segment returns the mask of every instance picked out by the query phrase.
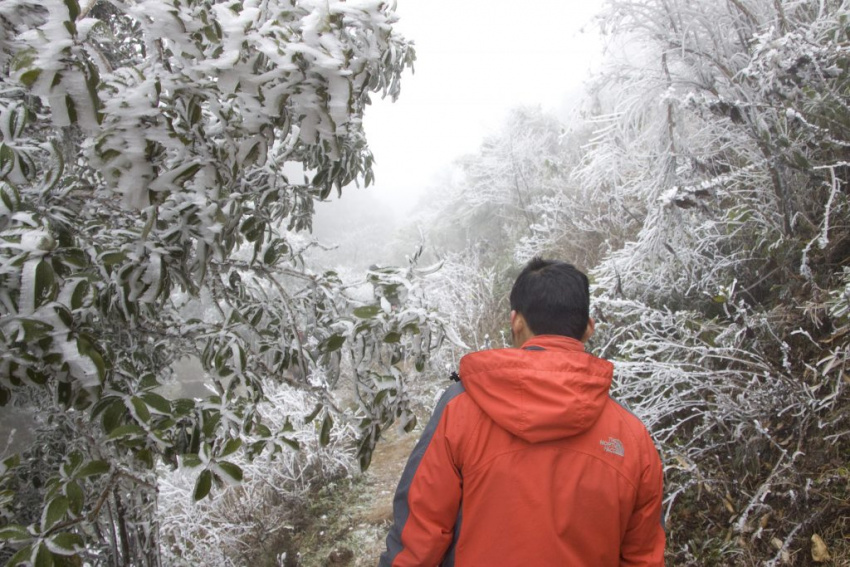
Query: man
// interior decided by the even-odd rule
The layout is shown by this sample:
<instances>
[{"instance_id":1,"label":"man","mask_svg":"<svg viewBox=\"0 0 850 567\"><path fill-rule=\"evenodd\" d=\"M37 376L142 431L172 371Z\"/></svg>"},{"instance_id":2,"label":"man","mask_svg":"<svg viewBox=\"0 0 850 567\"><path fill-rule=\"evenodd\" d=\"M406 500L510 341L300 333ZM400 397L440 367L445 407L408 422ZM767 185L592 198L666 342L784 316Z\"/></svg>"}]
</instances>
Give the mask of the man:
<instances>
[{"instance_id":1,"label":"man","mask_svg":"<svg viewBox=\"0 0 850 567\"><path fill-rule=\"evenodd\" d=\"M652 440L640 421L608 396L614 366L583 351L595 328L589 314L588 277L569 264L535 258L522 270L510 294L513 348L482 351L467 355L460 361L460 380L445 392L405 468L394 499L394 523L387 537L387 550L380 559L380 566L433 566L438 565L607 567L664 565L665 535L661 524L662 466Z\"/></svg>"}]
</instances>

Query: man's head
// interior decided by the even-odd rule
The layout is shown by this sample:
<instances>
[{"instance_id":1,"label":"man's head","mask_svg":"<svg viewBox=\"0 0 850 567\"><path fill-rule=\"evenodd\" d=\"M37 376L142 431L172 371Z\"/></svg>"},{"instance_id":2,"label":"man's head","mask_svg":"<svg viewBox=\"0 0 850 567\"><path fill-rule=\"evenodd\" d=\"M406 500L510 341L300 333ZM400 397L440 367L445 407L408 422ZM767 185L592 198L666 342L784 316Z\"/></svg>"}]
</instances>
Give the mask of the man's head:
<instances>
[{"instance_id":1,"label":"man's head","mask_svg":"<svg viewBox=\"0 0 850 567\"><path fill-rule=\"evenodd\" d=\"M572 265L564 262L534 258L525 267L517 278L511 291L510 298L512 332L515 346L519 346L532 336L545 334L566 336L585 342L593 332L594 322L589 316L589 284L587 276Z\"/></svg>"}]
</instances>

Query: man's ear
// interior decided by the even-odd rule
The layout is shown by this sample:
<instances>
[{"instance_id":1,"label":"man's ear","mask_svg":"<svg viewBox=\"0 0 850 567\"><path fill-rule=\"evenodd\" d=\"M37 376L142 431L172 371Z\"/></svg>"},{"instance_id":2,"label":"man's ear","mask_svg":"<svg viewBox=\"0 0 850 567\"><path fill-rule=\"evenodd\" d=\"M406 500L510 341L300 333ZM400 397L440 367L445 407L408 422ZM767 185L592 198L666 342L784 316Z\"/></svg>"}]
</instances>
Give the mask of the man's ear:
<instances>
[{"instance_id":1,"label":"man's ear","mask_svg":"<svg viewBox=\"0 0 850 567\"><path fill-rule=\"evenodd\" d=\"M517 313L516 310L510 310L510 327L513 333L517 333L517 329L518 319L522 316Z\"/></svg>"},{"instance_id":2,"label":"man's ear","mask_svg":"<svg viewBox=\"0 0 850 567\"><path fill-rule=\"evenodd\" d=\"M588 321L586 328L580 342L585 343L591 338L595 331L595 321L591 316Z\"/></svg>"},{"instance_id":3,"label":"man's ear","mask_svg":"<svg viewBox=\"0 0 850 567\"><path fill-rule=\"evenodd\" d=\"M510 313L510 325L513 345L519 348L526 338L527 328L527 324L523 316L513 309Z\"/></svg>"}]
</instances>

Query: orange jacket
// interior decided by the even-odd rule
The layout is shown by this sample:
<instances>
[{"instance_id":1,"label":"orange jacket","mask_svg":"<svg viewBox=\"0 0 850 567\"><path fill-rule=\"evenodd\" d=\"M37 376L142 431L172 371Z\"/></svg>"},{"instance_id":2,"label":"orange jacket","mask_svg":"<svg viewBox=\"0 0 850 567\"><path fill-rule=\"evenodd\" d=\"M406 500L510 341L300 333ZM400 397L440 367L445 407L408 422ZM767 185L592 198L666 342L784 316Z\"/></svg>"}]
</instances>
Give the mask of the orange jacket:
<instances>
[{"instance_id":1,"label":"orange jacket","mask_svg":"<svg viewBox=\"0 0 850 567\"><path fill-rule=\"evenodd\" d=\"M561 336L543 335L531 338L522 348L483 351L464 356L460 365L461 382L447 389L408 462L394 498L394 523L387 538L387 550L381 557L380 566L563 566L574 567L663 566L665 537L661 523L662 467L658 454L644 424L608 396L613 372L612 363L585 353L581 342Z\"/></svg>"}]
</instances>

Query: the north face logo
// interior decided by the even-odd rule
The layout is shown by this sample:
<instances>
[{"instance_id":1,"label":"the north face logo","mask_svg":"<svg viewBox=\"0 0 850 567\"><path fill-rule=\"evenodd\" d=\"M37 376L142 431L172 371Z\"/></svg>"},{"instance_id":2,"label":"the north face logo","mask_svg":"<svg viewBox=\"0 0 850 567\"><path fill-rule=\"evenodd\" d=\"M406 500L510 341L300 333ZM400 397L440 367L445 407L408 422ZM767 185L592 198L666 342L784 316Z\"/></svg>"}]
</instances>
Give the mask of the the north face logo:
<instances>
[{"instance_id":1,"label":"the north face logo","mask_svg":"<svg viewBox=\"0 0 850 567\"><path fill-rule=\"evenodd\" d=\"M609 437L608 441L602 440L601 439L600 443L603 447L606 452L622 457L624 456L624 446L620 440L612 437Z\"/></svg>"}]
</instances>

